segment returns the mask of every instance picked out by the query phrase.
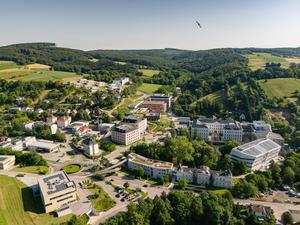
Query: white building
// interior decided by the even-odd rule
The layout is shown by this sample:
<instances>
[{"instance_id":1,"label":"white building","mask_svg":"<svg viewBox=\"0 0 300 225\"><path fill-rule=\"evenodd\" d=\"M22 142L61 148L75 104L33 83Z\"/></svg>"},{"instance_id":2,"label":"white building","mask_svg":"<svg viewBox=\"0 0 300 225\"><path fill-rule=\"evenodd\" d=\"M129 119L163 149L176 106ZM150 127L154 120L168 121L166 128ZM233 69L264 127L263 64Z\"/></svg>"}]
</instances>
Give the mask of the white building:
<instances>
[{"instance_id":1,"label":"white building","mask_svg":"<svg viewBox=\"0 0 300 225\"><path fill-rule=\"evenodd\" d=\"M167 105L168 110L170 107L171 109L172 101L172 96L168 96L163 94L157 93L158 94L154 94L149 97L149 101L162 101L166 103Z\"/></svg>"},{"instance_id":2,"label":"white building","mask_svg":"<svg viewBox=\"0 0 300 225\"><path fill-rule=\"evenodd\" d=\"M70 203L75 202L77 197L76 192L76 187L75 182L70 180L66 173L63 171L61 171L38 179L38 183L41 197L45 210L46 213L52 212L58 210L63 207L70 204Z\"/></svg>"},{"instance_id":3,"label":"white building","mask_svg":"<svg viewBox=\"0 0 300 225\"><path fill-rule=\"evenodd\" d=\"M153 178L158 178L164 176L171 176L173 172L173 163L155 160L149 159L147 158L134 153L132 153L128 155L127 162L128 169L133 170L135 169L133 168L139 167L143 168L146 175Z\"/></svg>"},{"instance_id":4,"label":"white building","mask_svg":"<svg viewBox=\"0 0 300 225\"><path fill-rule=\"evenodd\" d=\"M111 134L111 140L116 143L124 145L128 145L133 143L141 139L141 134L138 128L135 124L130 124L122 123L112 129Z\"/></svg>"},{"instance_id":5,"label":"white building","mask_svg":"<svg viewBox=\"0 0 300 225\"><path fill-rule=\"evenodd\" d=\"M52 115L48 117L47 116L46 122L50 124L53 124L57 122L57 117Z\"/></svg>"},{"instance_id":6,"label":"white building","mask_svg":"<svg viewBox=\"0 0 300 225\"><path fill-rule=\"evenodd\" d=\"M69 116L61 116L63 117L59 117L57 121L57 124L59 128L64 128L68 126L71 122L71 117Z\"/></svg>"},{"instance_id":7,"label":"white building","mask_svg":"<svg viewBox=\"0 0 300 225\"><path fill-rule=\"evenodd\" d=\"M123 77L119 79L115 79L113 82L113 84L122 86L128 83L129 83L129 78L127 77Z\"/></svg>"},{"instance_id":8,"label":"white building","mask_svg":"<svg viewBox=\"0 0 300 225\"><path fill-rule=\"evenodd\" d=\"M31 139L27 146L30 151L35 151L50 152L48 153L54 152L59 150L60 143L55 143L52 141L37 139L34 138L32 141Z\"/></svg>"},{"instance_id":9,"label":"white building","mask_svg":"<svg viewBox=\"0 0 300 225\"><path fill-rule=\"evenodd\" d=\"M219 142L225 142L229 140L236 140L240 142L242 141L243 135L243 130L239 122L235 121L212 120L195 120L192 125L191 128L191 134L192 138L200 138L206 141Z\"/></svg>"},{"instance_id":10,"label":"white building","mask_svg":"<svg viewBox=\"0 0 300 225\"><path fill-rule=\"evenodd\" d=\"M185 166L180 166L177 170L175 174L176 179L177 181L182 180L186 180L190 183L193 183L202 186L211 186L230 189L232 186L232 175L230 171L214 171L209 169L209 167L204 166L199 169L192 169Z\"/></svg>"},{"instance_id":11,"label":"white building","mask_svg":"<svg viewBox=\"0 0 300 225\"><path fill-rule=\"evenodd\" d=\"M12 167L13 165L14 167L15 161L15 156L13 155L0 155L0 171L1 169L6 170Z\"/></svg>"},{"instance_id":12,"label":"white building","mask_svg":"<svg viewBox=\"0 0 300 225\"><path fill-rule=\"evenodd\" d=\"M99 150L99 146L97 142L96 141L89 138L84 140L83 140L81 144L82 147L85 153L90 156L96 156L100 155L101 151Z\"/></svg>"},{"instance_id":13,"label":"white building","mask_svg":"<svg viewBox=\"0 0 300 225\"><path fill-rule=\"evenodd\" d=\"M279 153L282 147L275 142L269 139L259 139L248 143L244 144L233 149L232 149L231 153L231 157L233 162L242 161L244 161L247 165L249 169L254 170L260 170L266 168L272 160L277 160L278 158Z\"/></svg>"},{"instance_id":14,"label":"white building","mask_svg":"<svg viewBox=\"0 0 300 225\"><path fill-rule=\"evenodd\" d=\"M141 134L144 133L147 128L147 119L140 116L130 115L128 116L123 119L123 123L133 124L137 125L138 129Z\"/></svg>"}]
</instances>

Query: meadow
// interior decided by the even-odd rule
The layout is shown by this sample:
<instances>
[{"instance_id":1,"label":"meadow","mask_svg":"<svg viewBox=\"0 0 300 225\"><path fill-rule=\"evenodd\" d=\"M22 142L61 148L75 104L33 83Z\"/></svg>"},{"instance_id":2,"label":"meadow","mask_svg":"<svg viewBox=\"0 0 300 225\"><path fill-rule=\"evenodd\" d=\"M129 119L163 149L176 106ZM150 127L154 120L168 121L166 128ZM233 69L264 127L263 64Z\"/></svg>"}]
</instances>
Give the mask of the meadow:
<instances>
[{"instance_id":1,"label":"meadow","mask_svg":"<svg viewBox=\"0 0 300 225\"><path fill-rule=\"evenodd\" d=\"M144 76L151 77L155 75L160 73L160 71L159 70L147 69L138 69L139 72L143 73Z\"/></svg>"},{"instance_id":2,"label":"meadow","mask_svg":"<svg viewBox=\"0 0 300 225\"><path fill-rule=\"evenodd\" d=\"M140 86L139 86L138 90L142 92L149 93L155 93L159 88L163 86L164 85L154 84L144 83Z\"/></svg>"}]
</instances>

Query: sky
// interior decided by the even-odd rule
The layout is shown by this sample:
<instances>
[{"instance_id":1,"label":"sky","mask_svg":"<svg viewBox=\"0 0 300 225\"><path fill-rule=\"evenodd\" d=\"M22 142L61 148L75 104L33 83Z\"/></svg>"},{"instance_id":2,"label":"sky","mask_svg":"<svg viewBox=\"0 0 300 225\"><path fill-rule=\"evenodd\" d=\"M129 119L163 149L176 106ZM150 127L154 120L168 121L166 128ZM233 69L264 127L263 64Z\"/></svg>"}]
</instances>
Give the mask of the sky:
<instances>
[{"instance_id":1,"label":"sky","mask_svg":"<svg viewBox=\"0 0 300 225\"><path fill-rule=\"evenodd\" d=\"M53 42L60 46L86 50L99 49L144 49L175 48L197 50L204 49L230 47L300 47L300 0L1 0L0 11L0 46L18 43L33 42ZM196 21L201 22L201 29L197 26Z\"/></svg>"}]
</instances>

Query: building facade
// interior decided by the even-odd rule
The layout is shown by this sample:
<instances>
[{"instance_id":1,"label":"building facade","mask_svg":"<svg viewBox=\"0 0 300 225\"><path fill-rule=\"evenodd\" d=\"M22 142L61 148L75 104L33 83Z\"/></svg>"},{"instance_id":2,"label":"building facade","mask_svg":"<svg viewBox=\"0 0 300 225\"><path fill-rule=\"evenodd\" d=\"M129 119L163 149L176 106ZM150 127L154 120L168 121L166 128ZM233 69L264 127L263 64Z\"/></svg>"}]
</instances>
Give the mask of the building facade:
<instances>
[{"instance_id":1,"label":"building facade","mask_svg":"<svg viewBox=\"0 0 300 225\"><path fill-rule=\"evenodd\" d=\"M151 112L157 113L166 112L167 110L167 106L166 102L162 101L146 101L141 104L141 107L146 108Z\"/></svg>"},{"instance_id":2,"label":"building facade","mask_svg":"<svg viewBox=\"0 0 300 225\"><path fill-rule=\"evenodd\" d=\"M83 140L81 144L84 151L87 155L92 156L96 156L100 155L101 151L100 151L98 143L94 140L92 140L88 138L88 139Z\"/></svg>"},{"instance_id":3,"label":"building facade","mask_svg":"<svg viewBox=\"0 0 300 225\"><path fill-rule=\"evenodd\" d=\"M6 170L12 167L13 165L14 167L15 161L15 156L13 155L0 155L0 169L2 170Z\"/></svg>"},{"instance_id":4,"label":"building facade","mask_svg":"<svg viewBox=\"0 0 300 225\"><path fill-rule=\"evenodd\" d=\"M111 132L111 140L116 143L124 145L128 145L133 143L141 139L141 134L139 129L136 125L132 124L119 124L119 125L113 128Z\"/></svg>"},{"instance_id":5,"label":"building facade","mask_svg":"<svg viewBox=\"0 0 300 225\"><path fill-rule=\"evenodd\" d=\"M149 101L162 101L166 103L167 109L171 108L172 102L172 96L168 96L163 94L153 94L155 95L151 95L149 98Z\"/></svg>"}]
</instances>

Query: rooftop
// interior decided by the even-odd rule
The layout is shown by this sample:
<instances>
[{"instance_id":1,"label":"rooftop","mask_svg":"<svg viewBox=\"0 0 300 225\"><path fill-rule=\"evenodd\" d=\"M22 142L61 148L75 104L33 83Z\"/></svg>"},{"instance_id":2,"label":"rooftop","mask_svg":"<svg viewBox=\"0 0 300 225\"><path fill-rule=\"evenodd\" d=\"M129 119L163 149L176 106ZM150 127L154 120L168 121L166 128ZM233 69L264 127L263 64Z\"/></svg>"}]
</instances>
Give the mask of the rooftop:
<instances>
[{"instance_id":1,"label":"rooftop","mask_svg":"<svg viewBox=\"0 0 300 225\"><path fill-rule=\"evenodd\" d=\"M129 159L129 160L142 164L149 166L155 167L158 168L172 169L173 167L173 163L162 161L150 159L142 156L135 153L132 153L128 155Z\"/></svg>"},{"instance_id":2,"label":"rooftop","mask_svg":"<svg viewBox=\"0 0 300 225\"><path fill-rule=\"evenodd\" d=\"M114 131L122 133L127 133L137 129L137 126L135 125L125 123L121 123L113 129Z\"/></svg>"},{"instance_id":3,"label":"rooftop","mask_svg":"<svg viewBox=\"0 0 300 225\"><path fill-rule=\"evenodd\" d=\"M0 155L0 162L2 162L6 160L11 158L15 158L15 156L13 155Z\"/></svg>"}]
</instances>

